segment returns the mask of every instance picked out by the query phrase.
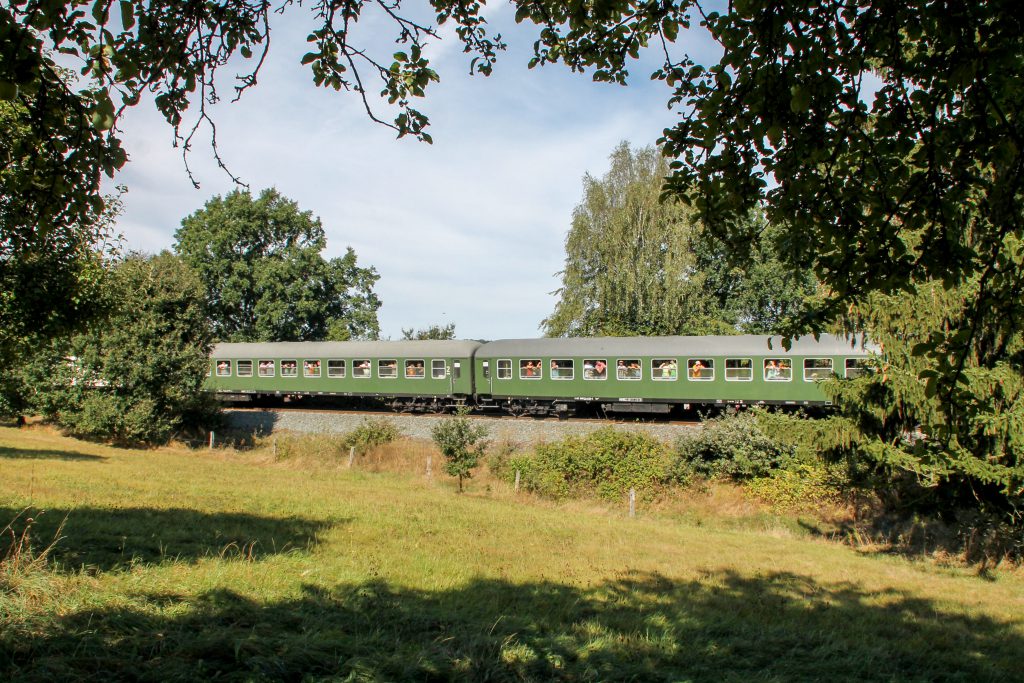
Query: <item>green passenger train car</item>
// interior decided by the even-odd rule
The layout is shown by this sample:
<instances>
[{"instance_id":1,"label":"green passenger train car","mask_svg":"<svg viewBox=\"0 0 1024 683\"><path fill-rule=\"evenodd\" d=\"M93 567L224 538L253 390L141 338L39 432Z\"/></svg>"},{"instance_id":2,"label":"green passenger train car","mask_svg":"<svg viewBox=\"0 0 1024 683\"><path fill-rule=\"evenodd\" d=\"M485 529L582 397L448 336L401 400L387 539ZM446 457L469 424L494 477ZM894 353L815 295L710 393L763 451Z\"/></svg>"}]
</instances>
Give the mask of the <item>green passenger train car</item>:
<instances>
[{"instance_id":1,"label":"green passenger train car","mask_svg":"<svg viewBox=\"0 0 1024 683\"><path fill-rule=\"evenodd\" d=\"M357 341L339 342L221 343L212 348L207 389L227 400L247 400L269 396L326 396L389 398L394 407L409 407L427 410L441 410L466 403L473 396L472 357L480 343L472 341Z\"/></svg>"},{"instance_id":2,"label":"green passenger train car","mask_svg":"<svg viewBox=\"0 0 1024 683\"><path fill-rule=\"evenodd\" d=\"M867 353L861 340L826 335L794 339L791 349L785 350L779 337L769 338L763 335L737 336L706 336L575 338L504 340L484 344L476 351L474 365L477 403L521 414L571 413L581 405L599 405L607 412L669 412L673 406L765 404L811 406L827 405L829 401L818 384L829 376L852 377L865 372Z\"/></svg>"}]
</instances>

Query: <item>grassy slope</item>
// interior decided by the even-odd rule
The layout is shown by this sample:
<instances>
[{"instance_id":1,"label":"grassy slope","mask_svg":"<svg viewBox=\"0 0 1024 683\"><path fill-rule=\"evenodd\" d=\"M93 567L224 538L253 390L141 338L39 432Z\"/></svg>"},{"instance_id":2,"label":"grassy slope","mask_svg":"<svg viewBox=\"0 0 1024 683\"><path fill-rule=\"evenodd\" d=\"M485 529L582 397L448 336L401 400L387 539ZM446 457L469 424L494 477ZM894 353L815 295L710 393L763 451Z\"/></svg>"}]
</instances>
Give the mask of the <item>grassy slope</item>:
<instances>
[{"instance_id":1,"label":"grassy slope","mask_svg":"<svg viewBox=\"0 0 1024 683\"><path fill-rule=\"evenodd\" d=\"M1024 581L1018 574L987 581L963 571L875 556L822 542L641 517L634 520L567 507L525 504L496 489L458 496L447 483L335 469L301 470L247 463L252 456L164 450L137 453L63 439L41 430L0 429L0 525L31 505L36 543L50 538L66 514L63 537L50 556L59 569L20 576L0 599L0 679L189 680L218 677L230 680L331 679L662 680L1019 680L1024 652Z\"/></svg>"}]
</instances>

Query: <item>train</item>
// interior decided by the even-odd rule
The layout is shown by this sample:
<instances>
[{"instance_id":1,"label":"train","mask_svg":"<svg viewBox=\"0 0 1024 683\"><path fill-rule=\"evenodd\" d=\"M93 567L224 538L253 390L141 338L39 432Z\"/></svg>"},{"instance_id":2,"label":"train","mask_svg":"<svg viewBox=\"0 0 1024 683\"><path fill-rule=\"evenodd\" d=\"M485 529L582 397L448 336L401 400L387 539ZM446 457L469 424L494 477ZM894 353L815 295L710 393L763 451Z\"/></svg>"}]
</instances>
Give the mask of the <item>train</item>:
<instances>
[{"instance_id":1,"label":"train","mask_svg":"<svg viewBox=\"0 0 1024 683\"><path fill-rule=\"evenodd\" d=\"M820 383L830 377L854 378L870 371L873 350L862 337L823 336L795 338L787 350L781 337L758 335L511 339L486 342L467 340L221 343L212 348L206 388L227 402L248 402L264 399L326 397L372 400L404 412L448 412L462 407L518 415L567 417L583 413L624 414L634 413L663 414L701 408L756 405L823 407L831 404Z\"/></svg>"}]
</instances>

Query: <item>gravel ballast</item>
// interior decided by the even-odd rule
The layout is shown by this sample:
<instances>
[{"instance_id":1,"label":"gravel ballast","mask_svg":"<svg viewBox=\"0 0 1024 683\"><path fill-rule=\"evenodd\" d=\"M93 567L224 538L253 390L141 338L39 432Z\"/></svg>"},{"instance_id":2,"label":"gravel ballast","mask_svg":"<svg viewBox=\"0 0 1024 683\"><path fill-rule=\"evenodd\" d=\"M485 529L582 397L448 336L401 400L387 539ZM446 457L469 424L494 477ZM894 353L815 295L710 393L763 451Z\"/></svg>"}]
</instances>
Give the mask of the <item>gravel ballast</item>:
<instances>
[{"instance_id":1,"label":"gravel ballast","mask_svg":"<svg viewBox=\"0 0 1024 683\"><path fill-rule=\"evenodd\" d=\"M346 411L249 410L230 409L224 411L229 429L250 433L269 434L277 432L316 433L344 433L353 430L367 418L384 419L393 422L404 435L411 438L430 439L432 427L446 416L426 415L363 413ZM574 434L585 434L610 425L626 431L643 431L668 441L674 440L681 433L695 429L698 425L691 424L621 421L561 421L554 419L517 418L472 416L471 420L488 426L490 440L505 440L521 443L558 440Z\"/></svg>"}]
</instances>

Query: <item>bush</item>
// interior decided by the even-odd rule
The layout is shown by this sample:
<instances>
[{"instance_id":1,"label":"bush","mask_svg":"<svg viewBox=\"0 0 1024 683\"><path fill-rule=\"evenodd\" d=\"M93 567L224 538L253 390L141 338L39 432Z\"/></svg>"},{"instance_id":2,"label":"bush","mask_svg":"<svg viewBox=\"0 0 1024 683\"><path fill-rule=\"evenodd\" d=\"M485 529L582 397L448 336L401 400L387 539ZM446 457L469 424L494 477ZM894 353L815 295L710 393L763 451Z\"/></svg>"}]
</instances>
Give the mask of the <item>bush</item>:
<instances>
[{"instance_id":1,"label":"bush","mask_svg":"<svg viewBox=\"0 0 1024 683\"><path fill-rule=\"evenodd\" d=\"M848 482L843 468L820 461L814 462L803 462L791 464L789 468L774 470L769 476L752 478L746 485L747 491L779 512L819 512L823 507L842 505Z\"/></svg>"},{"instance_id":2,"label":"bush","mask_svg":"<svg viewBox=\"0 0 1024 683\"><path fill-rule=\"evenodd\" d=\"M471 478L471 470L476 467L486 445L479 442L488 434L487 428L480 424L474 425L461 410L458 415L441 421L432 428L432 438L446 460L445 470L451 476L457 476L459 481L459 491L463 491L463 478Z\"/></svg>"},{"instance_id":3,"label":"bush","mask_svg":"<svg viewBox=\"0 0 1024 683\"><path fill-rule=\"evenodd\" d=\"M402 437L402 433L393 422L384 418L365 418L360 425L344 436L342 443L345 448L355 447L357 453L364 454L375 447L390 443Z\"/></svg>"},{"instance_id":4,"label":"bush","mask_svg":"<svg viewBox=\"0 0 1024 683\"><path fill-rule=\"evenodd\" d=\"M694 475L706 478L724 477L738 481L766 476L774 470L793 463L797 449L767 434L761 427L758 415L754 412L744 412L733 415L724 415L704 421L700 429L682 436L676 441L676 459L671 473L675 481L685 484Z\"/></svg>"},{"instance_id":5,"label":"bush","mask_svg":"<svg viewBox=\"0 0 1024 683\"><path fill-rule=\"evenodd\" d=\"M521 485L526 490L557 499L589 495L594 495L607 500L619 500L633 487L641 498L652 498L667 481L672 452L665 443L645 434L619 431L610 426L584 436L572 436L562 441L538 446L533 456L520 456L511 460L506 472L513 475L517 468L521 473Z\"/></svg>"}]
</instances>

